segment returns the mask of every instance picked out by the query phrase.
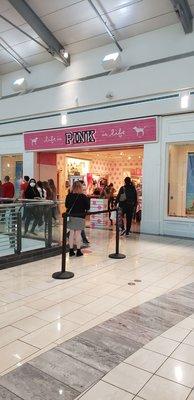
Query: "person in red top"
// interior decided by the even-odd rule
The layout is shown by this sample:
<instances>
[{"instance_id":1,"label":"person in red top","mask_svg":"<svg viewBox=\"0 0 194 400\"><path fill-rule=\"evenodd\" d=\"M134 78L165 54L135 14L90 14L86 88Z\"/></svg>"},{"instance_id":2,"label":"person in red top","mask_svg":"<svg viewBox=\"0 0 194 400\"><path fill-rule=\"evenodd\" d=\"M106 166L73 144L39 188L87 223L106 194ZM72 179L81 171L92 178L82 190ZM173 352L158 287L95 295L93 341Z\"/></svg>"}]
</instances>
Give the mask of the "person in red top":
<instances>
[{"instance_id":1,"label":"person in red top","mask_svg":"<svg viewBox=\"0 0 194 400\"><path fill-rule=\"evenodd\" d=\"M22 199L25 199L25 192L28 186L29 180L30 180L29 176L24 176L24 177L20 185L20 195Z\"/></svg>"},{"instance_id":2,"label":"person in red top","mask_svg":"<svg viewBox=\"0 0 194 400\"><path fill-rule=\"evenodd\" d=\"M13 199L15 193L15 189L13 183L10 182L10 177L5 175L4 182L1 187L2 193L2 199L6 199L1 202L4 204L13 202L12 201L7 199ZM6 210L4 210L1 215L1 219L0 221L3 222L5 221Z\"/></svg>"},{"instance_id":3,"label":"person in red top","mask_svg":"<svg viewBox=\"0 0 194 400\"><path fill-rule=\"evenodd\" d=\"M11 181L10 183L10 178L9 176L5 176L4 180L4 184L2 186L2 197L4 198L8 198L12 199L14 197L15 191L14 185Z\"/></svg>"}]
</instances>

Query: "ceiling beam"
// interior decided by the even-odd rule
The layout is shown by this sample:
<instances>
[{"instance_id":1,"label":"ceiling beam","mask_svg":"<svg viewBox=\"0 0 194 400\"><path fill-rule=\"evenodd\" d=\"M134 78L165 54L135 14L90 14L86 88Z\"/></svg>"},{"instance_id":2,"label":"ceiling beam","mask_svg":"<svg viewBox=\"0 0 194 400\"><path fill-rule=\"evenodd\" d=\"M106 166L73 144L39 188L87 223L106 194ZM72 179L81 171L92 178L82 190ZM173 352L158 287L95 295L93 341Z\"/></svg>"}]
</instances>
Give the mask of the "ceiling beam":
<instances>
[{"instance_id":1,"label":"ceiling beam","mask_svg":"<svg viewBox=\"0 0 194 400\"><path fill-rule=\"evenodd\" d=\"M29 73L31 73L31 72L28 65L22 57L7 43L4 39L0 37L0 47L1 47L23 68Z\"/></svg>"},{"instance_id":2,"label":"ceiling beam","mask_svg":"<svg viewBox=\"0 0 194 400\"><path fill-rule=\"evenodd\" d=\"M25 0L8 0L9 2L24 19L32 28L43 41L43 42L47 44L50 54L52 55L65 64L65 66L69 66L70 64L70 57L64 57L65 50L63 46L52 33L42 21L38 16L26 2Z\"/></svg>"},{"instance_id":3,"label":"ceiling beam","mask_svg":"<svg viewBox=\"0 0 194 400\"><path fill-rule=\"evenodd\" d=\"M105 29L109 35L116 45L120 52L124 51L123 50L121 46L120 45L112 32L109 28L107 24L94 4L92 0L88 0L89 3L93 9L97 16L100 20L104 26L105 28Z\"/></svg>"},{"instance_id":4,"label":"ceiling beam","mask_svg":"<svg viewBox=\"0 0 194 400\"><path fill-rule=\"evenodd\" d=\"M171 0L171 2L178 17L183 27L185 34L191 33L193 30L193 18L190 6L189 5L188 0Z\"/></svg>"}]
</instances>

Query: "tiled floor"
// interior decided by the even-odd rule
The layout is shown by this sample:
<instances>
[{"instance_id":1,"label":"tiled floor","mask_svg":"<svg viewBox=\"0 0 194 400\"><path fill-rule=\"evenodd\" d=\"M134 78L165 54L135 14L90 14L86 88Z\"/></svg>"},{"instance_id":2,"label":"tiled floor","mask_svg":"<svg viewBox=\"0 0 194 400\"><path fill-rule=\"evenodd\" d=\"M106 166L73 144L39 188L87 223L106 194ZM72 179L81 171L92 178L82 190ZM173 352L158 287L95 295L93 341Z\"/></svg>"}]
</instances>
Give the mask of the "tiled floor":
<instances>
[{"instance_id":1,"label":"tiled floor","mask_svg":"<svg viewBox=\"0 0 194 400\"><path fill-rule=\"evenodd\" d=\"M191 290L185 300L185 292L181 287L194 282L194 255L193 242L188 240L147 236L135 236L121 240L121 251L127 255L127 259L119 261L108 259L108 254L114 250L114 244L111 232L93 232L91 234L91 253L87 253L81 260L76 258L68 261L68 269L75 271L75 278L69 281L54 281L51 277L52 273L60 268L60 256L11 269L0 271L0 372L3 377L0 384L6 387L23 399L31 399L31 386L30 375L36 380L41 378L37 374L37 362L43 365L38 364L38 371L42 374L43 386L48 393L48 399L59 399L52 394L57 390L60 396L65 392L66 399L73 399L96 382L103 378L98 384L81 396L83 400L108 399L132 399L135 395L148 400L157 399L167 400L192 398L191 389L194 384L193 362L194 356L194 309L193 294ZM48 383L48 365L59 365L64 362L68 364L68 375L63 382L60 368ZM6 373L27 361L29 362L20 369L20 377L26 384L21 396L15 389L18 380L17 371L11 373L12 388ZM88 346L87 330L111 318L111 322L104 322L100 337L93 328L92 334L94 339ZM147 303L125 318L115 316L146 302ZM60 344L82 333L83 342L78 345L76 340L69 340L65 348ZM19 398L11 396L0 386L0 397L11 400ZM72 384L72 377L77 367L82 379ZM105 330L109 336L109 346L110 354L106 354L105 343L106 339ZM132 341L131 317L136 327L135 337ZM92 364L87 362L95 352L96 357ZM176 295L170 295L172 289L179 289ZM130 338L130 352L125 344ZM51 349L59 344L61 351ZM164 294L159 301L153 299ZM101 347L99 343L103 339L105 344ZM111 337L111 344L109 334L115 332ZM83 364L87 366L87 371L83 368Z\"/></svg>"}]
</instances>

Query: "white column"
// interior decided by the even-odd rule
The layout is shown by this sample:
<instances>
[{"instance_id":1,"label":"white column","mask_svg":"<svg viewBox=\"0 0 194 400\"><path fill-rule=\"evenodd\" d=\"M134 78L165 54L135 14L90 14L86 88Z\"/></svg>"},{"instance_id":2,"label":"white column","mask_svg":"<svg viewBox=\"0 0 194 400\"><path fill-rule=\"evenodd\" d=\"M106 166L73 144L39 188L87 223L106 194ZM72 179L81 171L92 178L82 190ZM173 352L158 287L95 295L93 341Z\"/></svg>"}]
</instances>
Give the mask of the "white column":
<instances>
[{"instance_id":1,"label":"white column","mask_svg":"<svg viewBox=\"0 0 194 400\"><path fill-rule=\"evenodd\" d=\"M25 152L24 150L23 157L23 175L28 175L31 179L33 176L36 180L37 176L37 154L33 152Z\"/></svg>"},{"instance_id":2,"label":"white column","mask_svg":"<svg viewBox=\"0 0 194 400\"><path fill-rule=\"evenodd\" d=\"M143 206L142 214L141 231L143 233L147 233L160 234L160 153L160 143L149 144L145 144L144 149L143 175L143 194L142 192Z\"/></svg>"}]
</instances>

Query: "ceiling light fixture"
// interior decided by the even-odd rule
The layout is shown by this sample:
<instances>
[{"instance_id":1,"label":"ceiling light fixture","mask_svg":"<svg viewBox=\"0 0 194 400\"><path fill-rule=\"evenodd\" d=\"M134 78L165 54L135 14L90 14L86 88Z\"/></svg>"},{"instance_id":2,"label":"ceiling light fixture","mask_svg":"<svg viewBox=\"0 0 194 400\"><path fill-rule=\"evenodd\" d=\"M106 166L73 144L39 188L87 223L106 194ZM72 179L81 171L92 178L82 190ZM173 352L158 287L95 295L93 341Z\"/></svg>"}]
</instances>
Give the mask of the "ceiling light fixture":
<instances>
[{"instance_id":1,"label":"ceiling light fixture","mask_svg":"<svg viewBox=\"0 0 194 400\"><path fill-rule=\"evenodd\" d=\"M121 58L119 52L114 52L116 53L106 54L102 61L102 65L105 70L114 70L120 66Z\"/></svg>"},{"instance_id":2,"label":"ceiling light fixture","mask_svg":"<svg viewBox=\"0 0 194 400\"><path fill-rule=\"evenodd\" d=\"M63 126L67 125L67 113L62 113L61 116L61 125Z\"/></svg>"},{"instance_id":3,"label":"ceiling light fixture","mask_svg":"<svg viewBox=\"0 0 194 400\"><path fill-rule=\"evenodd\" d=\"M181 108L184 109L188 108L189 107L190 93L189 91L184 91L180 93Z\"/></svg>"},{"instance_id":4,"label":"ceiling light fixture","mask_svg":"<svg viewBox=\"0 0 194 400\"><path fill-rule=\"evenodd\" d=\"M60 50L60 55L66 60L70 59L69 58L69 54L65 49L61 49L63 50Z\"/></svg>"},{"instance_id":5,"label":"ceiling light fixture","mask_svg":"<svg viewBox=\"0 0 194 400\"><path fill-rule=\"evenodd\" d=\"M16 79L13 83L13 87L14 91L25 91L27 88L27 82L25 78L23 77L21 78Z\"/></svg>"}]
</instances>

